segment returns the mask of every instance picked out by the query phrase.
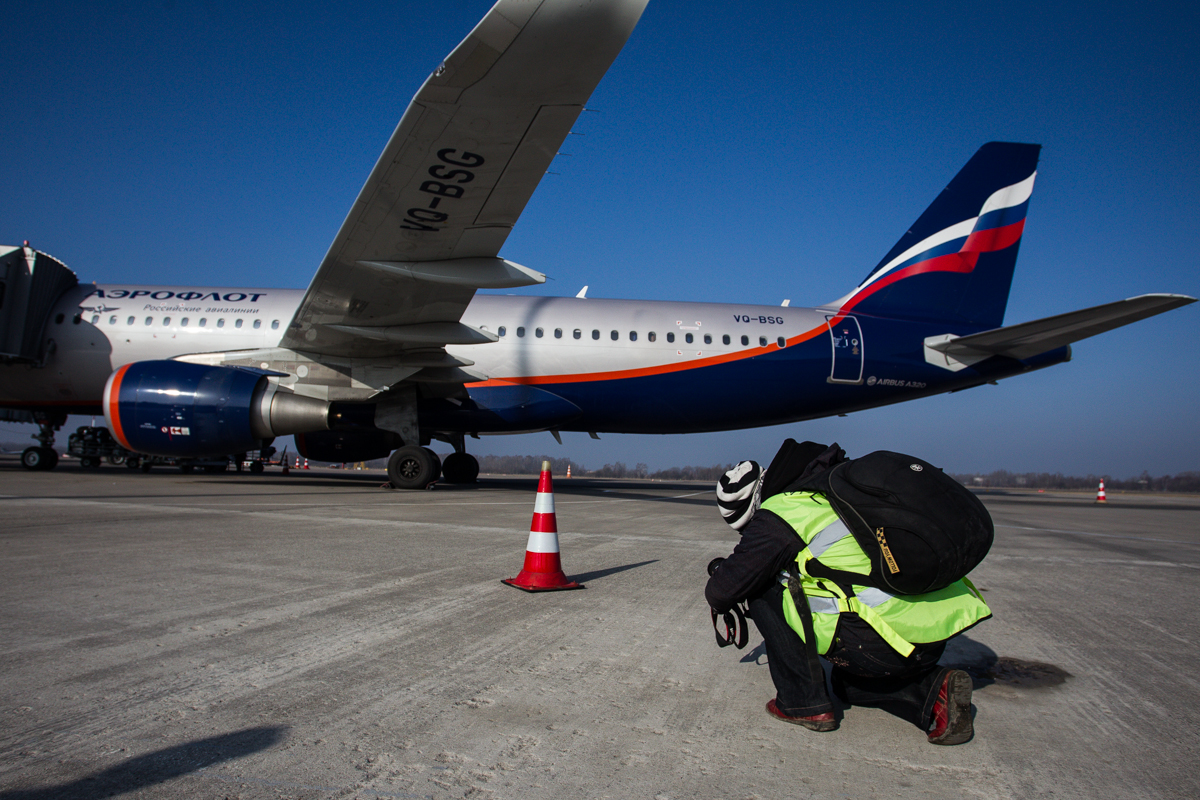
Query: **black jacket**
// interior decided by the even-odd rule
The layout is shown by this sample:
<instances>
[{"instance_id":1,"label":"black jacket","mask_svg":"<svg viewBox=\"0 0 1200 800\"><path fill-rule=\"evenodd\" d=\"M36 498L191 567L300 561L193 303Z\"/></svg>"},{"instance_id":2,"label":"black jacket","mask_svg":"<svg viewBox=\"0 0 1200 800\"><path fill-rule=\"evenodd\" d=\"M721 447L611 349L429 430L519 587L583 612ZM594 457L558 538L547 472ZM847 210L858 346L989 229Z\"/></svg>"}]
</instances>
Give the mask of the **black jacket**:
<instances>
[{"instance_id":1,"label":"black jacket","mask_svg":"<svg viewBox=\"0 0 1200 800\"><path fill-rule=\"evenodd\" d=\"M768 510L760 509L742 531L742 537L732 554L721 563L707 583L705 593L709 605L718 612L727 611L736 603L753 598L767 589L778 577L780 572L790 567L804 546L803 541L783 519Z\"/></svg>"}]
</instances>

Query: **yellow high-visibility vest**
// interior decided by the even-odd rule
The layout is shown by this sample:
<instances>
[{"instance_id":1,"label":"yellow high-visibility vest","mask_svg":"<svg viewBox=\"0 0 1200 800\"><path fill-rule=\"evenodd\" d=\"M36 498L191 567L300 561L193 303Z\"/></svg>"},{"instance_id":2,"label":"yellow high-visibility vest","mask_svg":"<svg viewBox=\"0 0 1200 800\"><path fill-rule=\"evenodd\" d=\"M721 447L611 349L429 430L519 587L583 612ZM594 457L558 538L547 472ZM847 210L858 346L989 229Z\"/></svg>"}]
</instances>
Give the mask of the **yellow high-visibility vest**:
<instances>
[{"instance_id":1,"label":"yellow high-visibility vest","mask_svg":"<svg viewBox=\"0 0 1200 800\"><path fill-rule=\"evenodd\" d=\"M871 563L849 530L821 494L808 492L775 494L760 506L774 513L788 523L806 545L796 560L802 586L813 614L813 625L819 654L828 653L840 613L855 612L901 655L911 655L913 644L943 641L991 616L990 610L977 589L965 578L937 591L919 595L894 595L874 587L853 585L849 593L829 579L811 576L807 570L808 562L815 558L829 568L865 575L870 573ZM804 640L802 621L790 593L784 593L783 610L790 627Z\"/></svg>"}]
</instances>

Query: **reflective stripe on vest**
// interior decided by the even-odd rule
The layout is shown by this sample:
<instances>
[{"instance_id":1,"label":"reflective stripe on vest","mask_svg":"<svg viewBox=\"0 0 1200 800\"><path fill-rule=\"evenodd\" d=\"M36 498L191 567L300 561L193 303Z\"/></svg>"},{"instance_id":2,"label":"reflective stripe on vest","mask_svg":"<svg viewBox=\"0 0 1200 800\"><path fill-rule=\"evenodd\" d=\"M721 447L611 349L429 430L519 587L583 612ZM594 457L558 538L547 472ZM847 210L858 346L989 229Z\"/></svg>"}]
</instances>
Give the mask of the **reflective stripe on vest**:
<instances>
[{"instance_id":1,"label":"reflective stripe on vest","mask_svg":"<svg viewBox=\"0 0 1200 800\"><path fill-rule=\"evenodd\" d=\"M838 519L820 531L808 545L808 550L814 558L818 558L831 546L844 537L852 534L842 521Z\"/></svg>"}]
</instances>

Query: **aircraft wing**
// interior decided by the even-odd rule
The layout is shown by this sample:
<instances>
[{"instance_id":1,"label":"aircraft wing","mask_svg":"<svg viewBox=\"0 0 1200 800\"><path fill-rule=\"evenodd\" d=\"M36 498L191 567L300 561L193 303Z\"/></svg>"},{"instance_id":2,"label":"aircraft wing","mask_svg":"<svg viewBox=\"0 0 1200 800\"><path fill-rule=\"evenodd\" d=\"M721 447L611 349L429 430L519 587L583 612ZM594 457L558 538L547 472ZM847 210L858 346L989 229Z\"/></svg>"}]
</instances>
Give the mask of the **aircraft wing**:
<instances>
[{"instance_id":1,"label":"aircraft wing","mask_svg":"<svg viewBox=\"0 0 1200 800\"><path fill-rule=\"evenodd\" d=\"M937 351L950 362L971 363L996 355L1025 359L1094 335L1195 302L1196 298L1173 294L1147 294L1091 308L960 337L949 336L933 337L925 340L926 349Z\"/></svg>"},{"instance_id":2,"label":"aircraft wing","mask_svg":"<svg viewBox=\"0 0 1200 800\"><path fill-rule=\"evenodd\" d=\"M468 327L458 320L477 288L504 288L542 283L546 276L497 257L502 245L590 95L631 34L648 0L500 0L423 84L406 111L330 247L282 341L281 347L320 354L355 357L399 356L410 350L434 351L448 344L495 342L495 335Z\"/></svg>"}]
</instances>

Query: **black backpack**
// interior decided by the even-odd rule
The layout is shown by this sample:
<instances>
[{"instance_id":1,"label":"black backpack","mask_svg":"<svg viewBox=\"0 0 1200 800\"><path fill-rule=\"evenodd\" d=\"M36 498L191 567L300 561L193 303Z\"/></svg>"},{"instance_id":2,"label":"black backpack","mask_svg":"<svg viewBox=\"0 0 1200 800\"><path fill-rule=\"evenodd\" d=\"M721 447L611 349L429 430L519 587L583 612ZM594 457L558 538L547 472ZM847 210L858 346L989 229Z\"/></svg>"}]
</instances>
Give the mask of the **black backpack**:
<instances>
[{"instance_id":1,"label":"black backpack","mask_svg":"<svg viewBox=\"0 0 1200 800\"><path fill-rule=\"evenodd\" d=\"M952 478L922 459L889 451L878 451L848 461L836 444L829 447L781 491L809 491L822 493L873 563L869 576L832 569L814 559L807 568L812 576L828 578L839 584L869 585L894 594L923 594L941 589L966 576L988 553L995 534L990 514L976 496ZM797 452L811 453L820 446L788 440L779 453L791 452L794 464Z\"/></svg>"}]
</instances>

